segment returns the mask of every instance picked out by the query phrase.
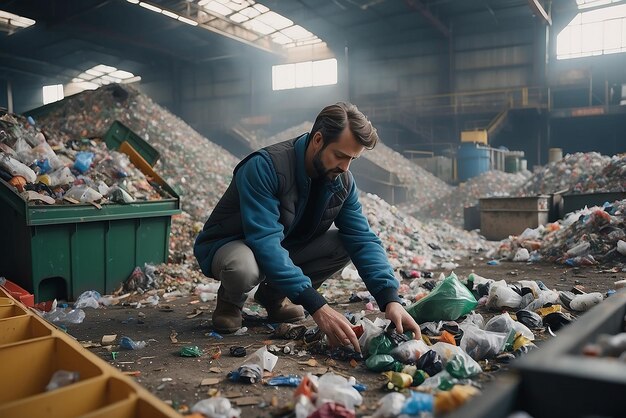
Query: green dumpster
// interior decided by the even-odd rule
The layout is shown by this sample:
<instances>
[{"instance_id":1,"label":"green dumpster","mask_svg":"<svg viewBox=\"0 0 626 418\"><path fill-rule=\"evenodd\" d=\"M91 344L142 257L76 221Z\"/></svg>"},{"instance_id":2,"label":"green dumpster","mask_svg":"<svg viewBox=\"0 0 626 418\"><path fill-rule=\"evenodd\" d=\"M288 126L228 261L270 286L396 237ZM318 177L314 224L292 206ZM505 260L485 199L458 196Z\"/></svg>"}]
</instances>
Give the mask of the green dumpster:
<instances>
[{"instance_id":1,"label":"green dumpster","mask_svg":"<svg viewBox=\"0 0 626 418\"><path fill-rule=\"evenodd\" d=\"M180 213L180 199L173 189L152 172L153 177L173 197L160 200L138 202L126 205L116 204L102 205L101 209L89 204L37 206L31 206L6 182L0 179L0 243L3 255L0 259L0 275L20 285L34 294L36 301L50 300L55 298L73 300L86 290L96 290L104 294L113 292L131 273L135 267L150 263L166 262L168 257L171 216ZM142 165L134 154L130 158L138 168Z\"/></svg>"}]
</instances>

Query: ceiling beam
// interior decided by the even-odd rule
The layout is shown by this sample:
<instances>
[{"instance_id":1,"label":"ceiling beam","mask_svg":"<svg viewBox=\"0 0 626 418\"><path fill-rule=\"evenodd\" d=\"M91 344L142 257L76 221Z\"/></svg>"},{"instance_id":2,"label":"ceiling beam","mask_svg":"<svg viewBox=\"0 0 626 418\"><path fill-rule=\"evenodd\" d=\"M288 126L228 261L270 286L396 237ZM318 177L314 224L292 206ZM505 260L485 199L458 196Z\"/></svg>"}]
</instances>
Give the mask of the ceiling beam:
<instances>
[{"instance_id":1,"label":"ceiling beam","mask_svg":"<svg viewBox=\"0 0 626 418\"><path fill-rule=\"evenodd\" d=\"M552 19L543 7L539 2L538 0L528 0L529 5L534 14L541 17L543 21L549 25L550 27L552 24Z\"/></svg>"},{"instance_id":2,"label":"ceiling beam","mask_svg":"<svg viewBox=\"0 0 626 418\"><path fill-rule=\"evenodd\" d=\"M419 0L405 0L408 6L414 10L418 11L429 23L432 26L446 38L450 38L450 32L446 25L441 22L437 17L433 15L427 7Z\"/></svg>"}]
</instances>

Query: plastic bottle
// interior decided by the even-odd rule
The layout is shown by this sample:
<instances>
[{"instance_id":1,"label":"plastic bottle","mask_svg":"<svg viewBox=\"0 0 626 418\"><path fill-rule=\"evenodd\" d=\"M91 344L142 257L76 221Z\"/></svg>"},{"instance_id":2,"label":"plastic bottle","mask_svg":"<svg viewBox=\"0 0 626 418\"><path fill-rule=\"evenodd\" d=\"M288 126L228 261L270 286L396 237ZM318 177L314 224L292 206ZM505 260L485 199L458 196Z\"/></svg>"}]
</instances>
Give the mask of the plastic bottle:
<instances>
[{"instance_id":1,"label":"plastic bottle","mask_svg":"<svg viewBox=\"0 0 626 418\"><path fill-rule=\"evenodd\" d=\"M288 376L279 376L272 378L267 381L267 385L272 386L283 386L296 387L300 385L302 378L294 375Z\"/></svg>"}]
</instances>

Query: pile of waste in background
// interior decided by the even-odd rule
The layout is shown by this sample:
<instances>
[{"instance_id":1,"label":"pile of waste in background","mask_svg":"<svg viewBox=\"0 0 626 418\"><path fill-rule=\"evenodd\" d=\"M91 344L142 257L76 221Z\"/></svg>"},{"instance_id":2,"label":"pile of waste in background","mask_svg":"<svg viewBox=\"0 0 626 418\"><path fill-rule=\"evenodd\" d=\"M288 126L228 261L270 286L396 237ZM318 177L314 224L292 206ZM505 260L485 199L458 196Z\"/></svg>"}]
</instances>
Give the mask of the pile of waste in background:
<instances>
[{"instance_id":1,"label":"pile of waste in background","mask_svg":"<svg viewBox=\"0 0 626 418\"><path fill-rule=\"evenodd\" d=\"M414 207L418 207L429 201L444 196L449 193L452 189L449 185L426 170L414 163L384 144L384 138L381 138L373 150L365 150L360 158L367 160L386 170L387 171L396 175L400 181L400 185L406 186L409 190L409 201ZM309 132L313 125L313 122L304 122L280 132L266 139L257 139L261 146L266 146L275 143L293 138L304 133ZM358 187L358 174L357 177L357 184Z\"/></svg>"},{"instance_id":2,"label":"pile of waste in background","mask_svg":"<svg viewBox=\"0 0 626 418\"><path fill-rule=\"evenodd\" d=\"M410 214L419 219L440 219L457 226L462 227L464 219L464 208L477 205L480 198L493 197L506 197L516 193L519 188L529 179L530 172L507 173L502 171L495 170L491 170L462 183L445 196L436 200L426 204ZM400 208L404 209L404 205L399 205Z\"/></svg>"},{"instance_id":3,"label":"pile of waste in background","mask_svg":"<svg viewBox=\"0 0 626 418\"><path fill-rule=\"evenodd\" d=\"M614 261L621 263L626 263L626 200L621 200L599 207L585 208L567 215L565 219L533 229L527 229L520 235L502 241L498 250L500 257L516 261L538 261L542 259L573 266L592 265Z\"/></svg>"},{"instance_id":4,"label":"pile of waste in background","mask_svg":"<svg viewBox=\"0 0 626 418\"><path fill-rule=\"evenodd\" d=\"M626 191L626 154L620 154L610 157L609 161L600 172L591 177L587 177L582 183L577 184L574 188L569 191L572 193L611 192L621 192Z\"/></svg>"},{"instance_id":5,"label":"pile of waste in background","mask_svg":"<svg viewBox=\"0 0 626 418\"><path fill-rule=\"evenodd\" d=\"M216 203L226 189L232 176L232 171L238 161L233 155L205 138L179 118L157 104L146 95L127 85L108 85L93 91L86 91L69 97L58 103L53 104L48 112L43 113L36 118L37 125L45 131L49 129L59 132L67 136L63 140L80 138L103 137L113 122L119 120L134 132L158 150L161 156L154 169L181 197L184 210L197 220L205 220Z\"/></svg>"},{"instance_id":6,"label":"pile of waste in background","mask_svg":"<svg viewBox=\"0 0 626 418\"><path fill-rule=\"evenodd\" d=\"M518 196L532 196L540 194L549 194L567 190L578 190L580 193L583 189L582 185L588 184L589 180L599 175L611 159L596 152L589 153L579 153L569 154L560 160L549 164L529 178L519 191Z\"/></svg>"}]
</instances>

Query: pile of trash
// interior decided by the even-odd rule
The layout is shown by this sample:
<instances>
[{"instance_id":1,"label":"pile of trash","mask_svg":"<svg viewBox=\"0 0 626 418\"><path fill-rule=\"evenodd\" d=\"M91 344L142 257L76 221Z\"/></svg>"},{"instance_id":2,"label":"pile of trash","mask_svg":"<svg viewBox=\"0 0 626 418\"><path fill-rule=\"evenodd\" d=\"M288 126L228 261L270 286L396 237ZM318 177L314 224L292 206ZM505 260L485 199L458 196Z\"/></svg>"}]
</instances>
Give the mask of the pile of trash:
<instances>
[{"instance_id":1,"label":"pile of trash","mask_svg":"<svg viewBox=\"0 0 626 418\"><path fill-rule=\"evenodd\" d=\"M184 210L190 214L194 220L204 221L229 184L237 160L233 155L205 138L180 119L129 85L111 84L92 91L86 91L69 97L51 107L47 112L41 112L37 119L37 126L45 131L53 130L62 134L66 138L58 138L65 142L69 139L103 137L113 122L118 120L154 147L161 155L154 169L181 197Z\"/></svg>"},{"instance_id":2,"label":"pile of trash","mask_svg":"<svg viewBox=\"0 0 626 418\"><path fill-rule=\"evenodd\" d=\"M367 217L372 229L382 241L393 267L408 269L412 268L429 270L446 264L470 255L494 249L496 244L487 241L475 232L468 232L442 221L421 222L386 202L376 195L361 193L360 200L363 207L363 212Z\"/></svg>"},{"instance_id":3,"label":"pile of trash","mask_svg":"<svg viewBox=\"0 0 626 418\"><path fill-rule=\"evenodd\" d=\"M451 192L445 196L423 206L419 210L410 213L418 219L440 219L457 226L463 226L464 218L463 209L478 204L480 198L493 197L505 197L516 193L519 188L527 181L530 175L529 171L514 173L508 173L496 170L491 170L469 180L461 184ZM402 204L399 208L405 208Z\"/></svg>"},{"instance_id":4,"label":"pile of trash","mask_svg":"<svg viewBox=\"0 0 626 418\"><path fill-rule=\"evenodd\" d=\"M550 163L531 177L528 180L521 188L518 194L520 196L532 196L540 194L552 194L560 191L575 190L580 193L590 191L591 184L590 180L600 175L611 159L596 152L580 153L568 154L562 159L558 161Z\"/></svg>"},{"instance_id":5,"label":"pile of trash","mask_svg":"<svg viewBox=\"0 0 626 418\"><path fill-rule=\"evenodd\" d=\"M521 235L511 237L501 242L498 251L500 257L515 261L538 261L543 259L572 266L592 265L614 261L623 264L626 260L626 199L611 203L607 203L600 207L585 208L569 214L562 220L532 229L526 229Z\"/></svg>"},{"instance_id":6,"label":"pile of trash","mask_svg":"<svg viewBox=\"0 0 626 418\"><path fill-rule=\"evenodd\" d=\"M413 207L419 207L425 202L444 196L451 191L451 187L446 183L418 165L414 164L399 153L386 146L381 138L374 149L365 151L360 157L397 176L401 185L406 186L409 190L409 201ZM266 146L282 141L293 138L304 133L309 132L314 123L307 121L278 133L268 138L257 140L262 146ZM359 178L357 171L355 177L358 185Z\"/></svg>"},{"instance_id":7,"label":"pile of trash","mask_svg":"<svg viewBox=\"0 0 626 418\"><path fill-rule=\"evenodd\" d=\"M480 392L482 374L498 370L500 364L505 364L535 348L534 340L553 334L576 319L570 312L584 312L604 300L603 294L585 292L575 288L576 293L548 289L541 281L523 280L513 283L488 279L472 273L463 281L452 272L448 277L441 275L437 279L418 277L410 280L409 287L419 288L420 298L406 309L420 325L422 337L416 340L411 332L401 334L394 329L389 320L378 318L372 321L362 313L346 314L359 341L361 354L350 347L330 347L327 339L317 328L299 324L282 324L275 329L273 337L292 341L280 348L273 345L261 347L227 375L231 381L246 384L262 383L266 385L294 387L294 405L278 414L295 413L296 418L334 416L353 417L363 400L360 392L368 389L353 378L326 373L321 376L272 375L280 355L321 354L337 360L349 361L353 367L364 367L385 377L380 389L389 393L380 399L374 417L397 417L403 414L414 416L422 413L439 415L456 409ZM201 406L216 405L231 408L221 397L202 401L191 410L209 416L208 412L200 412ZM245 348L231 347L231 356L245 357ZM497 313L487 320L476 309Z\"/></svg>"},{"instance_id":8,"label":"pile of trash","mask_svg":"<svg viewBox=\"0 0 626 418\"><path fill-rule=\"evenodd\" d=\"M576 185L570 192L571 193L611 192L622 192L626 191L626 154L619 154L611 157L606 166L597 174L592 177L587 178L585 182Z\"/></svg>"},{"instance_id":9,"label":"pile of trash","mask_svg":"<svg viewBox=\"0 0 626 418\"><path fill-rule=\"evenodd\" d=\"M139 201L158 200L172 196L155 180L146 175L134 166L126 154L108 149L104 141L93 139L74 139L63 142L54 137L47 137L24 118L9 114L3 114L0 118L0 126L3 136L0 145L0 176L15 188L26 200L35 204L117 203L126 204Z\"/></svg>"}]
</instances>

